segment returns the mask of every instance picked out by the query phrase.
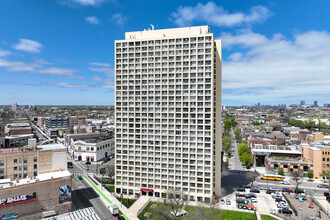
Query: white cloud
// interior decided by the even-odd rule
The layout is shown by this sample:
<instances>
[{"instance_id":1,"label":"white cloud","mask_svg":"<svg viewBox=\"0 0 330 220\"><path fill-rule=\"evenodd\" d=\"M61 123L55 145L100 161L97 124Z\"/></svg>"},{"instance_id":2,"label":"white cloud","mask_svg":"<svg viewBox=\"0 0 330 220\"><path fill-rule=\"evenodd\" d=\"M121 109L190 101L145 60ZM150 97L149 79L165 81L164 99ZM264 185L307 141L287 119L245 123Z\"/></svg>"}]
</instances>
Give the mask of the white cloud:
<instances>
[{"instance_id":1,"label":"white cloud","mask_svg":"<svg viewBox=\"0 0 330 220\"><path fill-rule=\"evenodd\" d=\"M112 66L108 63L93 62L89 62L90 65L98 66L105 67L109 67Z\"/></svg>"},{"instance_id":2,"label":"white cloud","mask_svg":"<svg viewBox=\"0 0 330 220\"><path fill-rule=\"evenodd\" d=\"M201 22L205 22L211 25L219 26L224 26L229 27L236 26L244 24L249 24L263 21L268 18L271 14L268 8L261 6L256 6L252 7L248 13L239 12L231 13L225 11L223 7L217 5L213 2L209 2L205 4L199 3L195 6L190 6L178 7L177 11L172 13L171 18L176 25L181 26L188 26L197 21Z\"/></svg>"},{"instance_id":3,"label":"white cloud","mask_svg":"<svg viewBox=\"0 0 330 220\"><path fill-rule=\"evenodd\" d=\"M102 79L102 78L95 76L94 76L90 79L96 81L101 81Z\"/></svg>"},{"instance_id":4,"label":"white cloud","mask_svg":"<svg viewBox=\"0 0 330 220\"><path fill-rule=\"evenodd\" d=\"M62 4L63 3L70 6L95 6L93 7L99 6L106 2L108 0L62 0Z\"/></svg>"},{"instance_id":5,"label":"white cloud","mask_svg":"<svg viewBox=\"0 0 330 220\"><path fill-rule=\"evenodd\" d=\"M10 51L2 50L0 47L0 57L3 57L11 54L11 52Z\"/></svg>"},{"instance_id":6,"label":"white cloud","mask_svg":"<svg viewBox=\"0 0 330 220\"><path fill-rule=\"evenodd\" d=\"M113 79L105 79L107 80L103 80L101 86L101 88L114 89L115 85L113 84L115 84Z\"/></svg>"},{"instance_id":7,"label":"white cloud","mask_svg":"<svg viewBox=\"0 0 330 220\"><path fill-rule=\"evenodd\" d=\"M123 25L127 22L128 18L128 17L121 14L122 13L118 13L113 15L112 14L111 21L118 25L122 26Z\"/></svg>"},{"instance_id":8,"label":"white cloud","mask_svg":"<svg viewBox=\"0 0 330 220\"><path fill-rule=\"evenodd\" d=\"M89 85L83 84L74 84L63 82L59 83L55 83L51 85L54 85L58 87L65 88L84 88L89 87Z\"/></svg>"},{"instance_id":9,"label":"white cloud","mask_svg":"<svg viewBox=\"0 0 330 220\"><path fill-rule=\"evenodd\" d=\"M89 16L85 18L85 21L88 23L96 25L100 24L100 21L97 17L93 16Z\"/></svg>"},{"instance_id":10,"label":"white cloud","mask_svg":"<svg viewBox=\"0 0 330 220\"><path fill-rule=\"evenodd\" d=\"M27 39L21 38L17 44L13 45L13 48L17 50L20 50L28 52L36 53L40 53L40 51L43 47L44 46L40 43L39 42Z\"/></svg>"},{"instance_id":11,"label":"white cloud","mask_svg":"<svg viewBox=\"0 0 330 220\"><path fill-rule=\"evenodd\" d=\"M88 63L93 66L89 67L89 70L96 72L99 72L104 73L109 77L113 77L114 75L114 71L110 64L106 63L92 62Z\"/></svg>"},{"instance_id":12,"label":"white cloud","mask_svg":"<svg viewBox=\"0 0 330 220\"><path fill-rule=\"evenodd\" d=\"M223 46L230 51L235 47L235 51L222 63L223 77L223 98L225 102L230 100L248 104L260 102L267 103L285 103L288 101L296 104L300 98L307 99L309 97L316 100L330 94L330 80L329 76L330 64L330 33L326 32L311 31L295 35L293 40L287 40L280 34L276 34L269 38L260 34L245 30L239 32L235 35L224 33L220 37L223 41Z\"/></svg>"},{"instance_id":13,"label":"white cloud","mask_svg":"<svg viewBox=\"0 0 330 220\"><path fill-rule=\"evenodd\" d=\"M40 65L35 63L28 63L17 61L9 61L4 59L0 59L0 67L4 67L6 69L11 72L24 71L31 71L38 67L40 67Z\"/></svg>"},{"instance_id":14,"label":"white cloud","mask_svg":"<svg viewBox=\"0 0 330 220\"><path fill-rule=\"evenodd\" d=\"M69 76L73 76L78 72L79 72L78 70L66 68L50 67L48 68L46 68L36 69L30 72L35 73L41 74L54 75Z\"/></svg>"}]
</instances>

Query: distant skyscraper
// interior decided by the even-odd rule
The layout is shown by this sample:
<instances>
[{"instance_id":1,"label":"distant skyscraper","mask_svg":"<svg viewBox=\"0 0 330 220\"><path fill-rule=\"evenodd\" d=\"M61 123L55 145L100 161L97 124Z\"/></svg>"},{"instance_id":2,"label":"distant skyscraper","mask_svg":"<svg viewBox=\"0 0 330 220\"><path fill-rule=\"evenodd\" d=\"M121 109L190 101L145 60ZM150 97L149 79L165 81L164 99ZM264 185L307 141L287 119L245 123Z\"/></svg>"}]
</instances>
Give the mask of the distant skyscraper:
<instances>
[{"instance_id":1,"label":"distant skyscraper","mask_svg":"<svg viewBox=\"0 0 330 220\"><path fill-rule=\"evenodd\" d=\"M117 193L132 194L146 194L152 196L166 198L168 190L182 191L188 195L190 200L211 201L213 196L220 196L221 184L221 46L221 40L215 40L208 26L131 32L125 33L125 40L115 40L116 109L116 175L115 187Z\"/></svg>"},{"instance_id":2,"label":"distant skyscraper","mask_svg":"<svg viewBox=\"0 0 330 220\"><path fill-rule=\"evenodd\" d=\"M300 101L300 106L301 106L305 105L305 101L303 100Z\"/></svg>"},{"instance_id":3,"label":"distant skyscraper","mask_svg":"<svg viewBox=\"0 0 330 220\"><path fill-rule=\"evenodd\" d=\"M12 108L11 106L13 112L15 112L16 114L17 110L17 103L12 104Z\"/></svg>"},{"instance_id":4,"label":"distant skyscraper","mask_svg":"<svg viewBox=\"0 0 330 220\"><path fill-rule=\"evenodd\" d=\"M318 106L318 102L316 101L314 101L314 107L317 107Z\"/></svg>"}]
</instances>

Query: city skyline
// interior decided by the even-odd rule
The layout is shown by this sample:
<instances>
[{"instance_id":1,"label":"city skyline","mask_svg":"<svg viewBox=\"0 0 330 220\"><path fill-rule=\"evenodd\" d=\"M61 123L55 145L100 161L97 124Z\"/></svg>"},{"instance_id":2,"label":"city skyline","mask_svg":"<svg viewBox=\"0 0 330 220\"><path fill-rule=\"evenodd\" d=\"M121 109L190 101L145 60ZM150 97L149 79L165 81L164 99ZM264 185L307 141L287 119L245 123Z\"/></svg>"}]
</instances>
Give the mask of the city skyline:
<instances>
[{"instance_id":1,"label":"city skyline","mask_svg":"<svg viewBox=\"0 0 330 220\"><path fill-rule=\"evenodd\" d=\"M203 1L172 1L155 4L149 0L144 3L121 1L90 0L22 1L0 1L0 89L0 105L7 105L12 103L38 105L114 105L114 72L114 39L124 39L124 32L141 31L145 29L162 29L188 26L209 25L216 39L223 39L223 80L222 101L223 105L282 104L299 104L300 100L305 100L308 105L317 99L320 106L330 102L327 96L330 92L327 79L330 55L330 36L327 20L330 3L322 1L311 3L307 1L300 1L301 4L257 1L250 2L240 1L221 2Z\"/></svg>"}]
</instances>

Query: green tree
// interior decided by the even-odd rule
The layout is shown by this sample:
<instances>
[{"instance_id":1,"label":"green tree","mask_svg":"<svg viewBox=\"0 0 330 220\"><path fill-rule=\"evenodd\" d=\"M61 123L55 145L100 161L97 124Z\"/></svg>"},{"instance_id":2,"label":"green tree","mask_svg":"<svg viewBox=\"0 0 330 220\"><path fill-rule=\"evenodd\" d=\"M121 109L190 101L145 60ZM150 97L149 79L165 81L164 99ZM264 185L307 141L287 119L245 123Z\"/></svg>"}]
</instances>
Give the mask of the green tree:
<instances>
[{"instance_id":1,"label":"green tree","mask_svg":"<svg viewBox=\"0 0 330 220\"><path fill-rule=\"evenodd\" d=\"M255 121L251 122L252 125L256 125L257 126L261 124L257 121Z\"/></svg>"},{"instance_id":2,"label":"green tree","mask_svg":"<svg viewBox=\"0 0 330 220\"><path fill-rule=\"evenodd\" d=\"M223 150L229 158L230 156L231 158L231 147L232 141L229 135L226 134L223 138L222 141L222 146Z\"/></svg>"},{"instance_id":3,"label":"green tree","mask_svg":"<svg viewBox=\"0 0 330 220\"><path fill-rule=\"evenodd\" d=\"M284 171L285 170L281 169L278 171L278 175L280 175L284 176L285 174L284 175Z\"/></svg>"},{"instance_id":4,"label":"green tree","mask_svg":"<svg viewBox=\"0 0 330 220\"><path fill-rule=\"evenodd\" d=\"M248 170L249 169L252 167L252 158L250 154L251 153L246 152L240 157L241 162L243 162Z\"/></svg>"},{"instance_id":5,"label":"green tree","mask_svg":"<svg viewBox=\"0 0 330 220\"><path fill-rule=\"evenodd\" d=\"M243 143L239 144L238 149L238 155L241 156L245 153L245 152L250 153L250 149L249 148L246 144L242 142Z\"/></svg>"},{"instance_id":6,"label":"green tree","mask_svg":"<svg viewBox=\"0 0 330 220\"><path fill-rule=\"evenodd\" d=\"M310 180L314 177L313 172L309 171L308 170L307 176Z\"/></svg>"},{"instance_id":7,"label":"green tree","mask_svg":"<svg viewBox=\"0 0 330 220\"><path fill-rule=\"evenodd\" d=\"M228 133L231 127L231 123L230 120L226 120L224 123L224 128L226 133Z\"/></svg>"},{"instance_id":8,"label":"green tree","mask_svg":"<svg viewBox=\"0 0 330 220\"><path fill-rule=\"evenodd\" d=\"M323 179L324 182L327 177L328 179L330 175L329 174L329 173L324 170L323 170L321 174L320 172L320 175ZM324 177L325 177L325 178L324 179Z\"/></svg>"}]
</instances>

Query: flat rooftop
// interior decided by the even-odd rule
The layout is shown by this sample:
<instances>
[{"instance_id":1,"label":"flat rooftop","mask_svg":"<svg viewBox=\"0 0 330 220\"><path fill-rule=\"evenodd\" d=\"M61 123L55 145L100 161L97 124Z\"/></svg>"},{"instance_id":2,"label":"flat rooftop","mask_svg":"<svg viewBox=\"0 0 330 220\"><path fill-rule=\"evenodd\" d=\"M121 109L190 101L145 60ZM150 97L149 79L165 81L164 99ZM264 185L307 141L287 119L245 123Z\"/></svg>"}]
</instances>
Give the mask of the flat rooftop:
<instances>
[{"instance_id":1,"label":"flat rooftop","mask_svg":"<svg viewBox=\"0 0 330 220\"><path fill-rule=\"evenodd\" d=\"M211 34L210 31L209 26L196 26L194 27L188 27L178 28L164 29L150 30L150 29L142 31L128 32L125 33L125 40L151 39L158 38L162 38L166 39L169 38L183 36L181 37L188 36L201 36L207 34Z\"/></svg>"},{"instance_id":2,"label":"flat rooftop","mask_svg":"<svg viewBox=\"0 0 330 220\"><path fill-rule=\"evenodd\" d=\"M28 178L11 181L9 180L11 179L5 179L0 182L0 186L1 186L4 188L14 187L16 186L30 184L41 181L44 181L52 179L61 178L69 178L71 177L71 173L69 171L65 170L63 171L52 172L41 174L38 176L32 178Z\"/></svg>"},{"instance_id":3,"label":"flat rooftop","mask_svg":"<svg viewBox=\"0 0 330 220\"><path fill-rule=\"evenodd\" d=\"M26 147L28 146L23 147L9 148L4 149L0 149L0 157L1 155L2 154L7 154L23 152L33 151L37 150L41 151L46 150L66 150L67 148L62 144L50 144L46 145L38 145L36 149L32 147Z\"/></svg>"}]
</instances>

